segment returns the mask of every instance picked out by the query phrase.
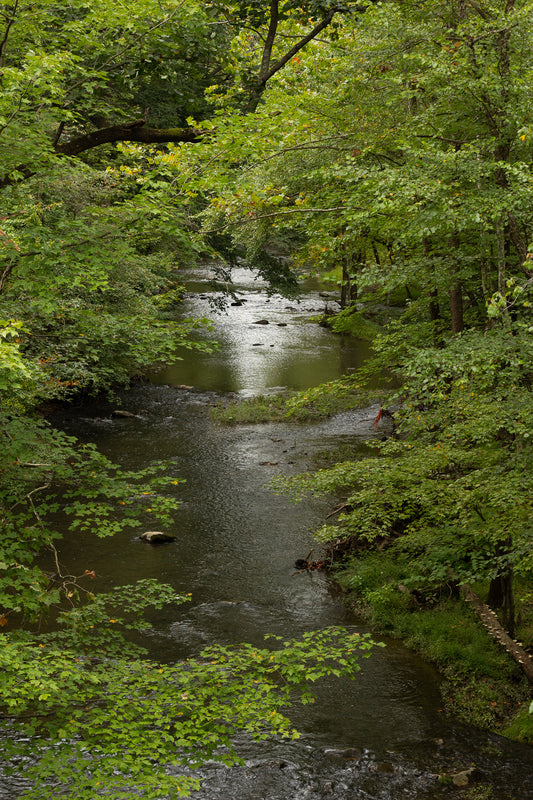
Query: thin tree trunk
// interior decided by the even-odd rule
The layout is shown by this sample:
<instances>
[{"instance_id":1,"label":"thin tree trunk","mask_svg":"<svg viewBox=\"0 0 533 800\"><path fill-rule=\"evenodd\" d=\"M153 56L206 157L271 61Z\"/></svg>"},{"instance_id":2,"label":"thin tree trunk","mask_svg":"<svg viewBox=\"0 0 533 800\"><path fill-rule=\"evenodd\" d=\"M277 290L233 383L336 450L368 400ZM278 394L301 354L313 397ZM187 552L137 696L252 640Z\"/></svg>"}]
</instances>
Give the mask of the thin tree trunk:
<instances>
[{"instance_id":1,"label":"thin tree trunk","mask_svg":"<svg viewBox=\"0 0 533 800\"><path fill-rule=\"evenodd\" d=\"M497 576L491 580L487 600L487 604L493 608L501 608L503 624L511 636L514 636L515 622L515 608L513 586L513 573L511 568L507 573Z\"/></svg>"},{"instance_id":2,"label":"thin tree trunk","mask_svg":"<svg viewBox=\"0 0 533 800\"><path fill-rule=\"evenodd\" d=\"M463 302L463 291L462 284L457 275L459 270L459 266L456 260L456 252L458 248L458 239L456 235L452 235L450 242L452 254L452 259L454 263L452 270L451 278L452 282L449 294L450 298L451 328L453 334L457 334L463 331L464 327Z\"/></svg>"},{"instance_id":3,"label":"thin tree trunk","mask_svg":"<svg viewBox=\"0 0 533 800\"><path fill-rule=\"evenodd\" d=\"M495 229L497 246L497 278L498 290L505 298L506 288L506 263L505 240L505 234L504 225L500 216L496 221Z\"/></svg>"},{"instance_id":4,"label":"thin tree trunk","mask_svg":"<svg viewBox=\"0 0 533 800\"><path fill-rule=\"evenodd\" d=\"M276 34L278 22L278 0L271 0L269 28L265 42L259 74L246 109L248 113L252 113L256 110L269 79L281 69L307 44L315 38L330 24L338 10L337 8L330 9L319 23L304 37L300 40L275 63L271 63L272 50Z\"/></svg>"},{"instance_id":5,"label":"thin tree trunk","mask_svg":"<svg viewBox=\"0 0 533 800\"><path fill-rule=\"evenodd\" d=\"M449 293L450 301L451 325L452 334L457 334L462 332L464 328L463 297L463 291L461 282L458 279L452 286Z\"/></svg>"},{"instance_id":6,"label":"thin tree trunk","mask_svg":"<svg viewBox=\"0 0 533 800\"><path fill-rule=\"evenodd\" d=\"M450 291L451 330L453 334L458 334L464 330L463 300L462 291L462 285L458 282Z\"/></svg>"},{"instance_id":7,"label":"thin tree trunk","mask_svg":"<svg viewBox=\"0 0 533 800\"><path fill-rule=\"evenodd\" d=\"M341 296L340 300L341 310L352 304L357 297L357 284L351 268L353 267L352 259L347 256L343 258L342 269Z\"/></svg>"},{"instance_id":8,"label":"thin tree trunk","mask_svg":"<svg viewBox=\"0 0 533 800\"><path fill-rule=\"evenodd\" d=\"M344 258L342 265L342 271L341 290L340 305L341 309L345 309L349 305L350 289L350 277L346 258Z\"/></svg>"}]
</instances>

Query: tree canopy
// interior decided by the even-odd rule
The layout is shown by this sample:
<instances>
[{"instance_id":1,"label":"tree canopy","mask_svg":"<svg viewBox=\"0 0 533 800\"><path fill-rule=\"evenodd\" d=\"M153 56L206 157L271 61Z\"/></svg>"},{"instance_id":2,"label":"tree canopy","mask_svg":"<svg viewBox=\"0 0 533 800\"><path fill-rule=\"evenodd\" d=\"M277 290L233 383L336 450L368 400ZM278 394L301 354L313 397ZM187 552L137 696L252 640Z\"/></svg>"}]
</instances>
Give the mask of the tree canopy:
<instances>
[{"instance_id":1,"label":"tree canopy","mask_svg":"<svg viewBox=\"0 0 533 800\"><path fill-rule=\"evenodd\" d=\"M210 725L225 745L234 731L293 733L281 710L289 695L274 679L281 672L290 687L338 669L354 674L357 650L367 651L368 641L325 633L273 650L212 651L183 667L153 665L136 652L123 659L116 629L142 623L128 615L133 602L183 602L164 587L123 587L110 597L91 596L91 577L63 574L55 556L55 516L62 509L75 529L86 525L105 536L134 523L147 510L137 502L143 491L152 493L150 513L165 524L176 502L177 478L166 464L133 474L51 429L34 411L45 402L116 389L154 364L178 358L180 347L203 347L189 332L207 320L172 321L183 291L178 268L208 258L230 267L239 255L283 292L292 290L302 270L339 283L342 310L336 330L356 330L367 308L401 301L401 308L374 342L374 360L352 380L314 390L313 397L351 390L376 374L392 379L389 406L395 410L396 434L363 460L351 460L292 482L299 489L344 494L344 513L319 535L337 554L356 555L366 549L392 553L409 565L404 582L430 593L477 580L513 631L513 577L531 581L531 385L533 373L531 297L533 278L532 73L533 13L527 0L432 0L428 2L349 2L136 0L129 4L104 0L0 0L0 509L3 525L0 623L3 641L2 715L13 730L13 747L26 756L24 733L41 747L37 767L51 792L66 791L87 746L100 748L76 796L95 797L105 781L110 796L126 796L132 779L149 797L191 789L195 781L165 775L173 757L183 766L193 747L203 759L216 753ZM157 778L151 752L133 755L147 729L160 739ZM33 623L45 613L58 614L59 630L45 637L34 633ZM96 741L103 714L118 716L110 737ZM130 726L140 720L126 744L117 726ZM224 726L218 722L231 702L235 712ZM35 566L43 547L48 554L48 566ZM292 410L311 401L305 394L292 401ZM233 704L243 686L247 706Z\"/></svg>"}]
</instances>

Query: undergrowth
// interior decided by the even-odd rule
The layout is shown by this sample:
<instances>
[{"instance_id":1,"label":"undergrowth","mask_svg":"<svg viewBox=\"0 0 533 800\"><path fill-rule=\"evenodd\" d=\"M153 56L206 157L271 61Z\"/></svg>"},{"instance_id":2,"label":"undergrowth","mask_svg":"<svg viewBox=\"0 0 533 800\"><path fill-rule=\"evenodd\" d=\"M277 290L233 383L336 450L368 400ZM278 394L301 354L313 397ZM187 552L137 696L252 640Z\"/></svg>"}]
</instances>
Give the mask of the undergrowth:
<instances>
[{"instance_id":1,"label":"undergrowth","mask_svg":"<svg viewBox=\"0 0 533 800\"><path fill-rule=\"evenodd\" d=\"M227 424L241 424L275 422L281 421L308 422L327 418L343 411L369 406L385 395L384 391L373 389L364 391L348 377L333 381L299 392L262 395L251 398L239 399L230 403L221 403L211 409L212 419Z\"/></svg>"},{"instance_id":2,"label":"undergrowth","mask_svg":"<svg viewBox=\"0 0 533 800\"><path fill-rule=\"evenodd\" d=\"M511 738L533 743L533 715L528 714L529 685L516 664L488 635L479 623L470 608L449 587L439 595L434 592L425 596L422 592L409 591L403 583L408 582L409 566L407 560L382 553L359 557L335 572L335 579L347 593L349 602L371 623L374 629L402 639L407 646L435 665L445 678L441 688L446 709L456 717L479 727L496 731Z\"/></svg>"}]
</instances>

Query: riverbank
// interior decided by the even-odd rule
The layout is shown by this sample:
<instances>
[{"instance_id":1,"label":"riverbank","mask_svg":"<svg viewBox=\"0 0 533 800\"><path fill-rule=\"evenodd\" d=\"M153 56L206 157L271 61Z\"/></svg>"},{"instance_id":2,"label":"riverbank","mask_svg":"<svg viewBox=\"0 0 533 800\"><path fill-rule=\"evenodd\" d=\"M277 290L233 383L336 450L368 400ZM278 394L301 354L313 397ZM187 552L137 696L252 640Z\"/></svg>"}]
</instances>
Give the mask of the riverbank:
<instances>
[{"instance_id":1,"label":"riverbank","mask_svg":"<svg viewBox=\"0 0 533 800\"><path fill-rule=\"evenodd\" d=\"M343 591L346 604L369 623L374 631L401 639L405 645L436 666L444 678L441 688L444 710L462 721L524 743L533 744L533 715L529 714L531 687L515 661L489 635L471 609L458 594L457 587L444 585L443 589L421 591L406 588L413 585L413 567L407 556L383 546L375 553L364 547L347 561L345 551L328 546L334 560L330 575ZM312 422L363 404L378 393L361 392L350 377L294 395L275 395L234 402L212 409L212 415L217 421L228 424L280 421ZM533 610L531 606L531 586L525 582L515 587L517 625L514 637L533 653ZM481 583L474 588L482 596L487 596L488 584Z\"/></svg>"},{"instance_id":2,"label":"riverbank","mask_svg":"<svg viewBox=\"0 0 533 800\"><path fill-rule=\"evenodd\" d=\"M407 590L403 582L410 578L408 561L385 553L360 556L332 570L332 577L342 587L347 604L370 624L374 631L400 638L406 646L418 653L437 667L444 679L441 689L445 710L463 721L528 744L533 744L533 716L528 713L531 687L515 662L489 637L468 605L450 590L448 595L427 595ZM516 591L517 603L522 610L516 636L529 651L533 646L533 619L527 603L531 589L524 585ZM476 587L482 595L487 587Z\"/></svg>"}]
</instances>

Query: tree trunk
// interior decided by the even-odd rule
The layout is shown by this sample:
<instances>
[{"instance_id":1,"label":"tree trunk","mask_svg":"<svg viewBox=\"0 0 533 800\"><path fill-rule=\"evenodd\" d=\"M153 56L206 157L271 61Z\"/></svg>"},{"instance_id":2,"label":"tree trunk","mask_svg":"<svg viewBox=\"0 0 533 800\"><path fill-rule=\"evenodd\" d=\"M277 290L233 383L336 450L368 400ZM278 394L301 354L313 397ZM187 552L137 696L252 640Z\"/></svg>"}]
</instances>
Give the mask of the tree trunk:
<instances>
[{"instance_id":1,"label":"tree trunk","mask_svg":"<svg viewBox=\"0 0 533 800\"><path fill-rule=\"evenodd\" d=\"M451 328L453 334L457 334L463 331L464 327L463 304L463 291L462 284L457 274L459 270L459 266L455 259L455 253L458 247L458 240L456 235L452 235L450 242L450 246L452 253L452 258L455 262L452 268L451 281L452 281L449 294L450 298Z\"/></svg>"},{"instance_id":2,"label":"tree trunk","mask_svg":"<svg viewBox=\"0 0 533 800\"><path fill-rule=\"evenodd\" d=\"M451 330L453 334L457 334L463 331L464 327L463 304L462 285L458 282L450 291Z\"/></svg>"},{"instance_id":3,"label":"tree trunk","mask_svg":"<svg viewBox=\"0 0 533 800\"><path fill-rule=\"evenodd\" d=\"M501 608L503 625L512 637L514 636L515 622L515 609L513 587L513 573L511 568L507 573L497 576L491 580L487 600L487 604L493 608Z\"/></svg>"},{"instance_id":4,"label":"tree trunk","mask_svg":"<svg viewBox=\"0 0 533 800\"><path fill-rule=\"evenodd\" d=\"M506 264L505 241L505 234L504 225L500 216L496 222L495 228L497 245L497 274L498 290L505 298L506 290Z\"/></svg>"},{"instance_id":5,"label":"tree trunk","mask_svg":"<svg viewBox=\"0 0 533 800\"><path fill-rule=\"evenodd\" d=\"M435 276L435 267L431 259L431 247L428 238L424 237L422 244L423 253L427 263L428 272L431 272L433 276L433 286L428 293L429 301L428 308L429 316L433 329L433 340L436 347L442 347L441 313L438 296L438 291Z\"/></svg>"},{"instance_id":6,"label":"tree trunk","mask_svg":"<svg viewBox=\"0 0 533 800\"><path fill-rule=\"evenodd\" d=\"M503 624L510 634L514 636L515 618L515 609L513 587L513 571L512 566L506 565L501 572L492 579L489 588L487 603L492 607L502 609ZM512 549L512 542L510 537L497 543L495 551L495 557L501 562L506 560L506 557Z\"/></svg>"},{"instance_id":7,"label":"tree trunk","mask_svg":"<svg viewBox=\"0 0 533 800\"><path fill-rule=\"evenodd\" d=\"M357 297L357 285L351 272L351 260L347 256L343 258L342 269L341 295L340 302L341 310L351 305Z\"/></svg>"},{"instance_id":8,"label":"tree trunk","mask_svg":"<svg viewBox=\"0 0 533 800\"><path fill-rule=\"evenodd\" d=\"M500 623L495 613L485 604L480 599L473 591L469 585L464 585L461 590L463 597L471 606L476 614L492 637L498 641L517 662L529 680L533 685L533 661L523 648L520 643L516 642L504 629Z\"/></svg>"}]
</instances>

